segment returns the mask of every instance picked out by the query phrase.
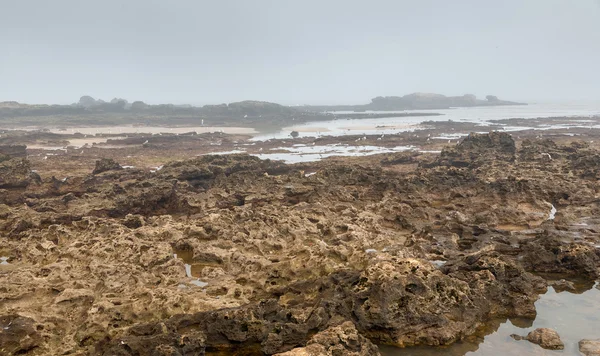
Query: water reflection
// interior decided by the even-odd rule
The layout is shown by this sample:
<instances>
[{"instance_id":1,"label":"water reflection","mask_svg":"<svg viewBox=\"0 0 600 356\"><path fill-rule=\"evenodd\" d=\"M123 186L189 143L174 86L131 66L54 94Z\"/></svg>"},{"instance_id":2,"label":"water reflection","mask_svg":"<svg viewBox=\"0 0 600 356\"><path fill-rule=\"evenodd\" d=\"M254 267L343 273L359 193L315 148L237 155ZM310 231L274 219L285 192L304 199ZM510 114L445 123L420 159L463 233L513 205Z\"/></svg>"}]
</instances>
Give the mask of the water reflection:
<instances>
[{"instance_id":1,"label":"water reflection","mask_svg":"<svg viewBox=\"0 0 600 356\"><path fill-rule=\"evenodd\" d=\"M535 320L518 318L506 320L499 319L491 321L474 335L447 347L414 347L402 349L386 346L379 346L383 356L427 356L444 355L459 356L466 355L470 356L481 355L487 356L498 355L580 355L578 348L578 341L585 338L592 339L597 339L600 328L600 290L594 282L579 280L571 280L575 289L558 292L552 287L535 303L537 314ZM511 334L525 335L532 330L543 327L552 328L558 332L565 345L565 350L561 351L546 350L527 341L517 341L511 338ZM545 277L562 278L562 276L553 276L545 275Z\"/></svg>"},{"instance_id":2,"label":"water reflection","mask_svg":"<svg viewBox=\"0 0 600 356\"><path fill-rule=\"evenodd\" d=\"M202 271L207 265L206 264L194 263L194 254L193 250L189 249L173 249L175 259L176 258L181 258L184 262L185 271L187 277L192 279L189 283L199 287L204 287L208 285L208 283L203 281L198 278L202 275Z\"/></svg>"},{"instance_id":3,"label":"water reflection","mask_svg":"<svg viewBox=\"0 0 600 356\"><path fill-rule=\"evenodd\" d=\"M292 147L284 147L272 149L278 151L284 151L282 152L271 153L251 154L262 159L281 160L287 163L307 162L318 161L324 158L338 156L365 156L383 153L388 153L401 152L414 149L414 146L408 146L384 147L368 145L358 146L351 146L343 144L330 144L332 145L306 146L295 145Z\"/></svg>"}]
</instances>

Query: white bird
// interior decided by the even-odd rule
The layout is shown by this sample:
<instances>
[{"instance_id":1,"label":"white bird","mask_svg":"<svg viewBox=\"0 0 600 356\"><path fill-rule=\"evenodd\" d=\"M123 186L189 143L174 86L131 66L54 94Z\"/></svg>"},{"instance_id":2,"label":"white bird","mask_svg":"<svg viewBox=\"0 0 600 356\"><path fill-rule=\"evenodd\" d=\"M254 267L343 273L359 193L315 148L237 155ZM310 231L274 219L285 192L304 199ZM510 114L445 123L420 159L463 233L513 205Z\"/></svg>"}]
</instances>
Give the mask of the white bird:
<instances>
[{"instance_id":1,"label":"white bird","mask_svg":"<svg viewBox=\"0 0 600 356\"><path fill-rule=\"evenodd\" d=\"M367 139L365 135L362 139L364 141Z\"/></svg>"},{"instance_id":2,"label":"white bird","mask_svg":"<svg viewBox=\"0 0 600 356\"><path fill-rule=\"evenodd\" d=\"M48 158L48 156L44 156L44 158L42 159L47 160Z\"/></svg>"},{"instance_id":3,"label":"white bird","mask_svg":"<svg viewBox=\"0 0 600 356\"><path fill-rule=\"evenodd\" d=\"M143 144L146 145L144 144L148 144L149 140L146 140Z\"/></svg>"},{"instance_id":4,"label":"white bird","mask_svg":"<svg viewBox=\"0 0 600 356\"><path fill-rule=\"evenodd\" d=\"M263 151L263 150L262 146L259 150L259 151Z\"/></svg>"}]
</instances>

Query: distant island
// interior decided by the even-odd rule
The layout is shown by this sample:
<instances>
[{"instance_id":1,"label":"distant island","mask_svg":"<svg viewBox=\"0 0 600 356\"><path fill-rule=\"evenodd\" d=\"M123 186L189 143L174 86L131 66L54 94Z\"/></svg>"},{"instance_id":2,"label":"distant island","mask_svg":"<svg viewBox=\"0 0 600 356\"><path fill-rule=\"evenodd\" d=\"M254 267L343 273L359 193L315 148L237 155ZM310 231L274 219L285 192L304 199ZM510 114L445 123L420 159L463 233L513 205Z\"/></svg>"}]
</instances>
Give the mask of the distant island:
<instances>
[{"instance_id":1,"label":"distant island","mask_svg":"<svg viewBox=\"0 0 600 356\"><path fill-rule=\"evenodd\" d=\"M369 104L357 105L312 106L310 105L302 106L302 109L309 111L353 111L358 112L370 110L375 111L421 110L432 110L447 109L455 107L497 106L514 105L528 105L523 103L501 100L496 96L492 95L487 95L485 100L478 99L474 94L466 94L462 96L448 96L432 93L413 93L402 96L388 96L384 97L380 96L373 98Z\"/></svg>"},{"instance_id":2,"label":"distant island","mask_svg":"<svg viewBox=\"0 0 600 356\"><path fill-rule=\"evenodd\" d=\"M274 103L261 101L244 101L225 104L200 106L165 104L151 105L141 101L130 102L125 99L117 98L107 101L83 95L78 102L68 105L26 104L10 101L0 102L0 126L6 127L29 126L47 127L52 126L71 126L90 125L97 126L130 124L143 125L159 125L182 126L199 125L214 126L242 126L259 128L270 128L301 124L302 122L329 120L335 117L370 118L396 116L429 116L441 114L429 112L409 113L397 114L384 112L421 109L426 110L446 109L452 107L515 105L525 105L520 103L501 100L489 94L485 100L478 100L475 95L467 95L452 97L436 94L415 93L400 97L396 96L376 97L369 104L361 105L315 106L286 106ZM351 111L349 113L328 113L332 111ZM364 113L368 111L383 111L383 113Z\"/></svg>"}]
</instances>

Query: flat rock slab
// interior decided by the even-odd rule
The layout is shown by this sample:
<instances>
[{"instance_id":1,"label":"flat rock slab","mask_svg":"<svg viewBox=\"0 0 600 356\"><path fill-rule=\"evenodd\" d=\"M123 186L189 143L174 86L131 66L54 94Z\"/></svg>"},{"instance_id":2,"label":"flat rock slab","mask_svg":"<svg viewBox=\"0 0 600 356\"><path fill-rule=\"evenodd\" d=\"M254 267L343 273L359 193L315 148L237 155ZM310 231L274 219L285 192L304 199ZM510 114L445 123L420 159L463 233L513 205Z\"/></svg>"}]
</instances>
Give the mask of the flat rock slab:
<instances>
[{"instance_id":1,"label":"flat rock slab","mask_svg":"<svg viewBox=\"0 0 600 356\"><path fill-rule=\"evenodd\" d=\"M583 355L588 356L600 356L600 339L591 340L589 339L584 339L580 341L579 342L579 350Z\"/></svg>"}]
</instances>

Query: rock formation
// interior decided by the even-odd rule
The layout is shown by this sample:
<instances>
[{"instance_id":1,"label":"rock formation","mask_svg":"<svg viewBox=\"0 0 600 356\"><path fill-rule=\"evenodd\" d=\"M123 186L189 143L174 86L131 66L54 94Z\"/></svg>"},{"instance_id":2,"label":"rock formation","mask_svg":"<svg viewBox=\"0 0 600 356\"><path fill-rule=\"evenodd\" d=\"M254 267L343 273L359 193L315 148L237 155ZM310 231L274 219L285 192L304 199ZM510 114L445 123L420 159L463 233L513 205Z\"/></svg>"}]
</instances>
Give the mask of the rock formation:
<instances>
[{"instance_id":1,"label":"rock formation","mask_svg":"<svg viewBox=\"0 0 600 356\"><path fill-rule=\"evenodd\" d=\"M582 339L584 340L580 340L578 344L579 350L584 356L600 356L600 339L591 340L589 339Z\"/></svg>"},{"instance_id":2,"label":"rock formation","mask_svg":"<svg viewBox=\"0 0 600 356\"><path fill-rule=\"evenodd\" d=\"M518 340L526 340L538 345L545 349L556 350L560 350L564 349L564 344L561 340L559 335L555 330L547 328L539 328L532 331L525 337L520 336L516 335L510 335L514 338Z\"/></svg>"},{"instance_id":3,"label":"rock formation","mask_svg":"<svg viewBox=\"0 0 600 356\"><path fill-rule=\"evenodd\" d=\"M596 224L580 225L581 219L599 215L594 177L600 169L593 158L599 153L588 147L543 144L517 147L509 135L493 133L471 136L432 160L385 160L384 166L375 158L358 164L350 158L294 166L245 155L208 155L164 165L161 170L117 169L117 161L101 160L94 173L69 175L66 179L32 177L30 162L19 157L0 163L0 242L0 255L8 259L0 267L0 325L10 328L0 334L0 346L9 354L32 354L169 355L220 352L227 354L377 354L375 343L406 347L414 345L448 345L472 335L489 320L504 317L534 317L537 297L546 290L547 281L531 272L557 272L596 280L600 263ZM535 339L552 348L560 345L544 331ZM549 151L553 158L549 163L533 153L539 150ZM309 167L315 175L302 174Z\"/></svg>"}]
</instances>

